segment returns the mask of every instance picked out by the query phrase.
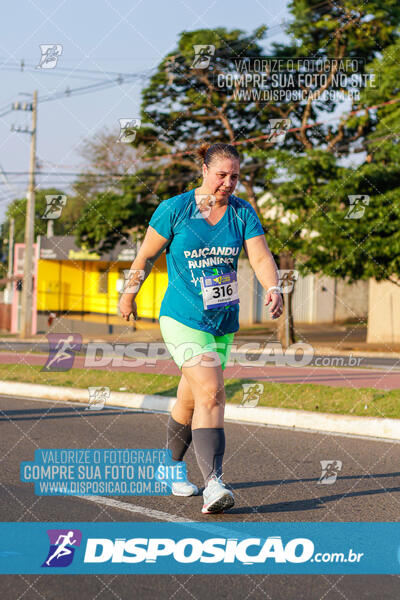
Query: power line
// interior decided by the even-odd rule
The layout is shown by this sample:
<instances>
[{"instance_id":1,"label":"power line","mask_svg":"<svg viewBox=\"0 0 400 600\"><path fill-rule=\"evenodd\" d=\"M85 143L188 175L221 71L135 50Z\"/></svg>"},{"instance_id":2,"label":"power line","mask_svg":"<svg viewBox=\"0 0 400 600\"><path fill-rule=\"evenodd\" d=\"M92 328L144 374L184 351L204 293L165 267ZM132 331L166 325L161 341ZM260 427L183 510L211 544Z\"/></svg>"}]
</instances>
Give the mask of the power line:
<instances>
[{"instance_id":1,"label":"power line","mask_svg":"<svg viewBox=\"0 0 400 600\"><path fill-rule=\"evenodd\" d=\"M115 80L106 80L98 82L94 84L90 84L76 88L68 89L63 92L54 93L44 97L40 102L45 102L59 99L60 97L75 95L73 96L81 95L84 93L89 93L93 91L99 91L108 87L112 87L116 85L120 85L131 82L132 80L139 79L146 79L149 75L149 71L147 71L123 76L122 79L118 78Z\"/></svg>"},{"instance_id":2,"label":"power line","mask_svg":"<svg viewBox=\"0 0 400 600\"><path fill-rule=\"evenodd\" d=\"M4 112L0 114L0 118L4 116L5 116L11 112L12 112L12 110L14 109L10 108Z\"/></svg>"},{"instance_id":3,"label":"power line","mask_svg":"<svg viewBox=\"0 0 400 600\"><path fill-rule=\"evenodd\" d=\"M114 176L119 177L124 176L124 174L118 173L99 173L101 174L96 173L76 172L63 172L59 173L55 172L45 172L38 170L33 172L36 175L41 175L48 176L52 175L65 176L82 176L89 177L106 176L104 177L110 176ZM20 176L29 174L29 171L2 171L6 175L11 175Z\"/></svg>"},{"instance_id":4,"label":"power line","mask_svg":"<svg viewBox=\"0 0 400 600\"><path fill-rule=\"evenodd\" d=\"M58 92L45 96L38 101L41 103L57 100L62 98L74 96L74 97L89 93L91 93L104 90L117 85L123 85L129 83L131 83L137 79L140 80L144 80L148 78L153 69L149 69L148 71L123 75L119 74L117 80L105 80L75 88L71 88L67 87L63 92ZM0 114L0 117L5 116L14 110L11 107Z\"/></svg>"},{"instance_id":5,"label":"power line","mask_svg":"<svg viewBox=\"0 0 400 600\"><path fill-rule=\"evenodd\" d=\"M101 77L95 77L88 75L83 75L75 74L71 72L67 74L69 78L79 79L86 80L84 81L90 80L99 81ZM16 71L14 72L20 71L20 69L16 67L4 67L0 70L5 71ZM46 77L52 75L56 75L57 77L57 73L53 70L48 70L45 75ZM65 73L60 73L62 74L58 74L58 77L65 77ZM33 72L35 72L35 69L32 69Z\"/></svg>"},{"instance_id":6,"label":"power line","mask_svg":"<svg viewBox=\"0 0 400 600\"><path fill-rule=\"evenodd\" d=\"M89 93L100 91L119 85L130 83L137 78L142 80L148 78L151 72L157 69L154 67L142 72L136 73L123 73L115 71L104 71L103 74L117 78L115 79L107 79L98 81L94 84L71 89L68 87L62 92L51 94L41 99L39 103L56 100L66 97L83 95ZM68 73L72 76L77 73L99 74L99 71L88 69L71 69L57 66L57 69L47 71L57 76L57 72ZM277 24L272 26L267 32L267 34L277 30L283 30L284 27L289 26L294 22L285 22L282 24ZM333 9L331 0L324 0L310 8L313 9L327 5L327 13L332 7ZM15 63L9 69L21 70L21 64ZM0 118L10 113L12 109L8 109L0 114ZM275 36L276 32L271 35L267 35L265 39ZM31 65L24 65L24 69L26 66L37 69ZM76 77L80 77L78 74Z\"/></svg>"},{"instance_id":7,"label":"power line","mask_svg":"<svg viewBox=\"0 0 400 600\"><path fill-rule=\"evenodd\" d=\"M86 73L92 75L110 75L110 77L119 76L128 76L136 74L131 72L111 71L107 71L96 69L91 69L73 68L63 67L58 64L56 68L44 70L40 71L46 74L57 74L57 72L67 72L71 74L76 73ZM0 69L5 67L8 68L13 68L17 67L21 72L21 67L20 63L16 62L15 63L7 64L0 65ZM37 65L24 63L23 70L26 68L33 69L36 71Z\"/></svg>"},{"instance_id":8,"label":"power line","mask_svg":"<svg viewBox=\"0 0 400 600\"><path fill-rule=\"evenodd\" d=\"M46 176L55 176L66 177L71 176L94 177L122 177L135 174L123 173L99 173L77 172L46 172L38 170L34 174ZM395 98L372 106L359 108L349 112L348 116L367 111L368 112L384 106L400 102L400 98ZM151 161L166 158L169 156L181 156L193 154L194 150L186 150L188 151L176 152L169 154L155 155L151 157L140 157L137 162L144 161ZM232 142L232 145L240 145L251 142L269 138L271 134L264 135ZM341 116L336 116L329 119L304 126L305 130L316 127L341 119ZM28 175L28 171L4 171L5 175L16 176ZM292 127L285 132L288 133L301 130L303 127ZM132 159L133 163L136 160Z\"/></svg>"},{"instance_id":9,"label":"power line","mask_svg":"<svg viewBox=\"0 0 400 600\"><path fill-rule=\"evenodd\" d=\"M122 79L137 75L134 73L127 73L119 71L104 71L84 69L74 69L64 68L57 66L57 68L45 70L43 73L45 76L52 75L65 77L65 75L86 80L91 79L98 81L100 80L104 81L104 76L108 76L110 81L116 78ZM17 65L4 65L0 70L21 71L20 67ZM27 65L27 70L37 72L35 65ZM93 77L93 75L97 75L97 77Z\"/></svg>"}]
</instances>

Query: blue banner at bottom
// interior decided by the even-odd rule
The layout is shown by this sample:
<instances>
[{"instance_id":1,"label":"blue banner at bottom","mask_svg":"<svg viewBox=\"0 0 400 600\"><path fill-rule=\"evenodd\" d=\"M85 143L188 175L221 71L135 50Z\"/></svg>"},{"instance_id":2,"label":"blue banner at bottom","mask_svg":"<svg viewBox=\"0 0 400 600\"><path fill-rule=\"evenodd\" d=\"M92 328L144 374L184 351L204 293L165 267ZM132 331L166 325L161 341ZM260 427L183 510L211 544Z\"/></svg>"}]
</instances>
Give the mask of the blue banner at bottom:
<instances>
[{"instance_id":1,"label":"blue banner at bottom","mask_svg":"<svg viewBox=\"0 0 400 600\"><path fill-rule=\"evenodd\" d=\"M176 523L112 522L69 522L38 523L0 522L0 574L11 574L221 574L400 574L400 523L379 522L347 523L307 523L227 522L223 523L183 522Z\"/></svg>"}]
</instances>

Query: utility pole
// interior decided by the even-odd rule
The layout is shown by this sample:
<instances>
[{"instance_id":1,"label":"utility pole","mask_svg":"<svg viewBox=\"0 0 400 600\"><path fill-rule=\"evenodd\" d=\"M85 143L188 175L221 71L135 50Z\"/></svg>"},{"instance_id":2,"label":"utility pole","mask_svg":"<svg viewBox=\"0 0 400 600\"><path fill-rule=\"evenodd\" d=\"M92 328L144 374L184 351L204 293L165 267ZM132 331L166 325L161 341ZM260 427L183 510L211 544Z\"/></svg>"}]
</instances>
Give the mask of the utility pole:
<instances>
[{"instance_id":1,"label":"utility pole","mask_svg":"<svg viewBox=\"0 0 400 600\"><path fill-rule=\"evenodd\" d=\"M8 281L6 287L6 292L5 296L7 304L11 304L12 300L14 287L14 283L11 279L13 272L14 244L14 218L10 217L9 229L8 244L8 266L7 277ZM12 184L8 180L7 176L4 171L0 164L0 174L5 184L12 194L17 198L17 193Z\"/></svg>"},{"instance_id":2,"label":"utility pole","mask_svg":"<svg viewBox=\"0 0 400 600\"><path fill-rule=\"evenodd\" d=\"M37 112L37 91L35 90L33 94L32 117L31 143L30 152L29 185L27 197L27 207L25 227L25 242L23 282L21 304L21 315L20 338L24 338L29 337L32 333L32 309L33 289L32 282L33 260L34 227L35 211L35 179L36 157Z\"/></svg>"},{"instance_id":3,"label":"utility pole","mask_svg":"<svg viewBox=\"0 0 400 600\"><path fill-rule=\"evenodd\" d=\"M284 349L287 349L295 341L294 334L294 328L292 310L293 286L292 289L283 294L284 305L282 317L277 324L277 331L278 339ZM279 262L280 270L293 271L294 267L294 261L292 255L289 253L281 253L279 257Z\"/></svg>"},{"instance_id":4,"label":"utility pole","mask_svg":"<svg viewBox=\"0 0 400 600\"><path fill-rule=\"evenodd\" d=\"M14 245L14 219L15 218L11 217L9 227L8 263L8 267L7 278L8 280L6 288L7 290L7 303L10 304L12 303L13 292L14 288L14 283L11 279L13 274L13 267Z\"/></svg>"},{"instance_id":5,"label":"utility pole","mask_svg":"<svg viewBox=\"0 0 400 600\"><path fill-rule=\"evenodd\" d=\"M48 219L47 224L47 238L50 238L54 236L54 220L52 219Z\"/></svg>"}]
</instances>

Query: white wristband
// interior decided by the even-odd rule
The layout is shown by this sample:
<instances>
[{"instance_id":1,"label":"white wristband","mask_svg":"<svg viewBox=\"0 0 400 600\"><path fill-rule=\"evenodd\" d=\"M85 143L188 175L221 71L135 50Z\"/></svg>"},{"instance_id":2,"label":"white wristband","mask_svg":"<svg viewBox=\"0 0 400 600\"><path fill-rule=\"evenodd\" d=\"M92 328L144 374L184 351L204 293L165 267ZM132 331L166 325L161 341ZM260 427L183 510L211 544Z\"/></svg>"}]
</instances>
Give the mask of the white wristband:
<instances>
[{"instance_id":1,"label":"white wristband","mask_svg":"<svg viewBox=\"0 0 400 600\"><path fill-rule=\"evenodd\" d=\"M282 293L282 288L278 286L271 286L267 291L268 294L270 292L275 293Z\"/></svg>"}]
</instances>

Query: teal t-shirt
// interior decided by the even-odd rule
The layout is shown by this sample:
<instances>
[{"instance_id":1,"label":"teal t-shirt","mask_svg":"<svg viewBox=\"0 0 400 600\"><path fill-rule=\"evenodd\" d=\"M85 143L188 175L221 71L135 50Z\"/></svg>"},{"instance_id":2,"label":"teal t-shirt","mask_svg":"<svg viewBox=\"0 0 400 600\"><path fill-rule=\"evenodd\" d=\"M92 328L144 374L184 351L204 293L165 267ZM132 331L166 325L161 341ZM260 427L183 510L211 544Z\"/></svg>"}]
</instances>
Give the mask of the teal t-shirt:
<instances>
[{"instance_id":1,"label":"teal t-shirt","mask_svg":"<svg viewBox=\"0 0 400 600\"><path fill-rule=\"evenodd\" d=\"M233 270L237 273L238 259L244 240L264 234L260 220L250 203L233 195L229 197L227 208L222 218L214 225L210 225L200 213L195 200L195 189L189 191L161 202L154 212L149 223L158 233L170 241L166 249L166 256L168 276L168 286L161 305L159 316L169 316L190 327L209 332L218 337L239 330L239 304L222 307L206 309L204 307L200 280L202 276L213 276L227 273Z\"/></svg>"}]
</instances>

